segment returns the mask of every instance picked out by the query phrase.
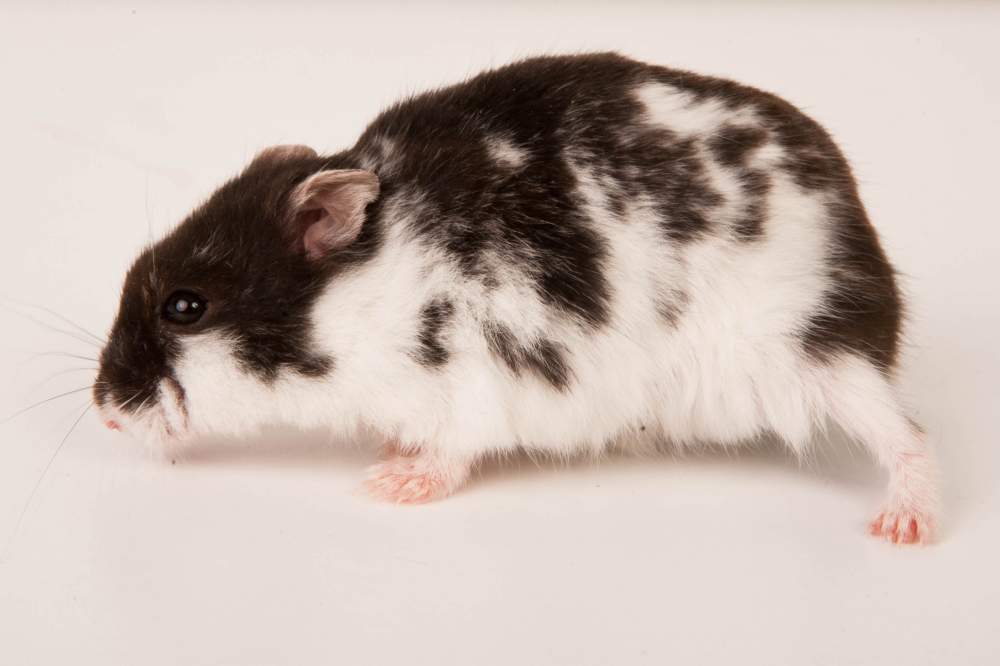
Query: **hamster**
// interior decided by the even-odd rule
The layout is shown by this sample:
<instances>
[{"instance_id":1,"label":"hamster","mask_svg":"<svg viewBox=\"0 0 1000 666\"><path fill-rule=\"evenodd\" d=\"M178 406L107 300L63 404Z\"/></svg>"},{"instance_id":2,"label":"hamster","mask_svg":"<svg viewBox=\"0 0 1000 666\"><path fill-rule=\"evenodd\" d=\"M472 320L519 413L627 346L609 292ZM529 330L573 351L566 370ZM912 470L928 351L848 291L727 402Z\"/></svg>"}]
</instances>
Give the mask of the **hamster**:
<instances>
[{"instance_id":1,"label":"hamster","mask_svg":"<svg viewBox=\"0 0 1000 666\"><path fill-rule=\"evenodd\" d=\"M835 423L868 449L889 474L888 498L868 530L895 543L930 541L939 509L935 464L923 433L902 408L894 384L903 303L892 270L862 204L848 164L826 131L785 100L742 84L639 62L612 53L530 58L397 103L376 117L352 148L327 156L301 145L268 148L161 240L143 251L126 275L119 310L100 360L94 399L107 426L158 442L212 434L241 436L274 422L347 433L370 428L386 443L364 486L377 498L405 504L440 499L460 489L482 457L524 449L564 456L669 444L735 446L767 434L801 454L828 423Z\"/></svg>"}]
</instances>

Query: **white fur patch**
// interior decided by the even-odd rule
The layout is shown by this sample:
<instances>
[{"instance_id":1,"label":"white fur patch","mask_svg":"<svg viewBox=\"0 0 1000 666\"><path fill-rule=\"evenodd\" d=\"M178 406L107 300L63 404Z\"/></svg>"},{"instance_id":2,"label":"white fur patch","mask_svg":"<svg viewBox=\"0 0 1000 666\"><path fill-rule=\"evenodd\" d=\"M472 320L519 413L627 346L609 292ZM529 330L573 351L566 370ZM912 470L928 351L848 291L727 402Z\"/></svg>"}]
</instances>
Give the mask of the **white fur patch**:
<instances>
[{"instance_id":1,"label":"white fur patch","mask_svg":"<svg viewBox=\"0 0 1000 666\"><path fill-rule=\"evenodd\" d=\"M370 143L375 148L365 150L359 158L363 169L381 174L392 175L398 168L398 149L396 143L392 138L384 136L378 136Z\"/></svg>"},{"instance_id":2,"label":"white fur patch","mask_svg":"<svg viewBox=\"0 0 1000 666\"><path fill-rule=\"evenodd\" d=\"M726 122L757 124L755 114L749 109L731 110L720 100L712 98L705 100L700 100L693 94L666 84L652 82L638 86L635 91L635 95L645 109L647 120L650 124L659 125L684 135L703 134L713 131Z\"/></svg>"},{"instance_id":3,"label":"white fur patch","mask_svg":"<svg viewBox=\"0 0 1000 666\"><path fill-rule=\"evenodd\" d=\"M528 158L527 151L516 146L512 141L505 137L498 135L488 136L485 142L488 151L491 158L502 167L515 170L521 168L526 162Z\"/></svg>"}]
</instances>

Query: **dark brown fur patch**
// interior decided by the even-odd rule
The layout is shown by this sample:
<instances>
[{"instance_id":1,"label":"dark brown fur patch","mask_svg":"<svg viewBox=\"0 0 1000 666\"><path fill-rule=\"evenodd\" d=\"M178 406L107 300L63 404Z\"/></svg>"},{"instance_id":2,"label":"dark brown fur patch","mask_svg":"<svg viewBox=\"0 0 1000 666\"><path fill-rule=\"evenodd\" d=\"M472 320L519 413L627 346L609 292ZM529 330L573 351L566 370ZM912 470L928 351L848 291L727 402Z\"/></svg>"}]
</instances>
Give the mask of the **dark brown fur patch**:
<instances>
[{"instance_id":1,"label":"dark brown fur patch","mask_svg":"<svg viewBox=\"0 0 1000 666\"><path fill-rule=\"evenodd\" d=\"M725 125L709 140L709 147L718 161L727 167L745 166L749 153L765 143L768 134L761 128L737 125Z\"/></svg>"},{"instance_id":2,"label":"dark brown fur patch","mask_svg":"<svg viewBox=\"0 0 1000 666\"><path fill-rule=\"evenodd\" d=\"M674 289L662 294L657 301L657 311L661 317L669 326L673 327L677 326L689 300L687 294L682 291Z\"/></svg>"},{"instance_id":3,"label":"dark brown fur patch","mask_svg":"<svg viewBox=\"0 0 1000 666\"><path fill-rule=\"evenodd\" d=\"M484 335L491 350L517 377L526 371L531 372L548 383L554 388L561 391L567 389L572 373L565 360L565 350L558 344L546 339L541 339L528 346L521 346L507 327L502 324L493 322L484 326Z\"/></svg>"},{"instance_id":4,"label":"dark brown fur patch","mask_svg":"<svg viewBox=\"0 0 1000 666\"><path fill-rule=\"evenodd\" d=\"M802 334L804 348L817 359L825 360L835 352L852 352L861 354L886 372L894 367L897 360L903 305L894 277L894 273L858 200L855 205L841 204L828 206L835 223L835 256L828 273L834 287L826 297L823 310L812 317Z\"/></svg>"},{"instance_id":5,"label":"dark brown fur patch","mask_svg":"<svg viewBox=\"0 0 1000 666\"><path fill-rule=\"evenodd\" d=\"M438 298L425 305L421 312L420 325L418 336L419 346L413 355L418 362L428 368L437 368L442 366L448 361L450 353L443 339L443 331L454 314L454 306L448 299Z\"/></svg>"},{"instance_id":6,"label":"dark brown fur patch","mask_svg":"<svg viewBox=\"0 0 1000 666\"><path fill-rule=\"evenodd\" d=\"M745 198L747 202L744 216L735 223L734 230L738 237L747 241L758 239L763 236L767 207L766 197L770 190L770 178L764 171L751 169L748 164L750 154L766 142L768 134L763 128L741 125L725 125L708 142L708 146L716 160L725 167L736 171Z\"/></svg>"}]
</instances>

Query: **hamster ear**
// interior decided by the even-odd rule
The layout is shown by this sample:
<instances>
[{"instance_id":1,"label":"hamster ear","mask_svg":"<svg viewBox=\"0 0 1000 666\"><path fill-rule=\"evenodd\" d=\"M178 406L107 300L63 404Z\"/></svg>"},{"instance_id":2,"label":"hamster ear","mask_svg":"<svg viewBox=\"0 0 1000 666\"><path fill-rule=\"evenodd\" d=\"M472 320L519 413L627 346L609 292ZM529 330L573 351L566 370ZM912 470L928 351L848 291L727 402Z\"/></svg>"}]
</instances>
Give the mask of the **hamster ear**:
<instances>
[{"instance_id":1,"label":"hamster ear","mask_svg":"<svg viewBox=\"0 0 1000 666\"><path fill-rule=\"evenodd\" d=\"M318 156L315 150L306 145L276 145L261 150L252 160L251 165L267 162L275 162L296 159L316 158Z\"/></svg>"},{"instance_id":2,"label":"hamster ear","mask_svg":"<svg viewBox=\"0 0 1000 666\"><path fill-rule=\"evenodd\" d=\"M290 197L290 218L302 247L309 258L315 260L334 250L345 247L356 239L362 228L366 206L377 198L380 189L378 178L374 173L363 170L325 170L312 175L294 189Z\"/></svg>"}]
</instances>

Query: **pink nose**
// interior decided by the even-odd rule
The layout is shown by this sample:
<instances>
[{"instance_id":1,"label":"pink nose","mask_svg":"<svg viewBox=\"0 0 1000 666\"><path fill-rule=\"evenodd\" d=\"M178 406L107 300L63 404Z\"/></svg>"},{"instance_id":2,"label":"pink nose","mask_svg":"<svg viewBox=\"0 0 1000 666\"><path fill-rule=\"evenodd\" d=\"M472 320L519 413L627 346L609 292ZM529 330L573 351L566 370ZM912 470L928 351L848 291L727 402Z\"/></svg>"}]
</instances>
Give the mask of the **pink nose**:
<instances>
[{"instance_id":1,"label":"pink nose","mask_svg":"<svg viewBox=\"0 0 1000 666\"><path fill-rule=\"evenodd\" d=\"M115 431L121 430L120 424L113 420L108 420L104 423L106 427L112 430L117 430Z\"/></svg>"}]
</instances>

